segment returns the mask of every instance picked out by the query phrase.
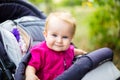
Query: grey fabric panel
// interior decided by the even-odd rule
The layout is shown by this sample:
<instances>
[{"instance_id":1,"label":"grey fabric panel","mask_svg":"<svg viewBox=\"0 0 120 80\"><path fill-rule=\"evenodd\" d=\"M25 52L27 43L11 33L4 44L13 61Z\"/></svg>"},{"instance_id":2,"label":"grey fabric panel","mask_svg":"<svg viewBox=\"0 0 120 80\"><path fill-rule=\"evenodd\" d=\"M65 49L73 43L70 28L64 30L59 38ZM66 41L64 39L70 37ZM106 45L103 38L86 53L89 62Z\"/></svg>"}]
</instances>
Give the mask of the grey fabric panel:
<instances>
[{"instance_id":1,"label":"grey fabric panel","mask_svg":"<svg viewBox=\"0 0 120 80\"><path fill-rule=\"evenodd\" d=\"M120 78L120 72L117 68L113 63L114 62L109 61L107 62L106 62L94 69L87 73L82 79L83 80L116 80L119 76Z\"/></svg>"},{"instance_id":2,"label":"grey fabric panel","mask_svg":"<svg viewBox=\"0 0 120 80\"><path fill-rule=\"evenodd\" d=\"M25 23L21 25L25 26L22 28L25 29L31 37L32 37L33 41L43 41L44 39L43 32L44 28L44 24L40 25L42 24L38 24L35 22L31 22L28 24L27 25L27 21L25 25ZM39 23L40 23L40 22L39 21Z\"/></svg>"},{"instance_id":3,"label":"grey fabric panel","mask_svg":"<svg viewBox=\"0 0 120 80\"><path fill-rule=\"evenodd\" d=\"M22 28L25 29L25 30L31 37L34 43L34 41L40 41L40 42L44 40L43 31L44 30L44 25L45 25L45 19L39 19L35 17L32 17L32 16L27 16L28 17L27 20L25 20L25 17L22 18L22 19L16 20L17 24L20 25ZM30 18L29 17L30 17ZM29 19L28 19L29 18ZM31 19L32 18L32 19Z\"/></svg>"}]
</instances>

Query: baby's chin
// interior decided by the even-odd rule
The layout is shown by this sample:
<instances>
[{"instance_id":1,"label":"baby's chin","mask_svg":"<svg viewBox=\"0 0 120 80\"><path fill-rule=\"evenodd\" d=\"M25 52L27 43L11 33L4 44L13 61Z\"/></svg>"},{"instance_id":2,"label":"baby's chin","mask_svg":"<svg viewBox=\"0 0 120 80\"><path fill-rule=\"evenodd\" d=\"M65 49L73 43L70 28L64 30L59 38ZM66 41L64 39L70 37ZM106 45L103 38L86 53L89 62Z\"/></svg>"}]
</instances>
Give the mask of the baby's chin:
<instances>
[{"instance_id":1,"label":"baby's chin","mask_svg":"<svg viewBox=\"0 0 120 80\"><path fill-rule=\"evenodd\" d=\"M68 50L65 48L58 48L60 49L57 48L52 49L57 52L62 52Z\"/></svg>"}]
</instances>

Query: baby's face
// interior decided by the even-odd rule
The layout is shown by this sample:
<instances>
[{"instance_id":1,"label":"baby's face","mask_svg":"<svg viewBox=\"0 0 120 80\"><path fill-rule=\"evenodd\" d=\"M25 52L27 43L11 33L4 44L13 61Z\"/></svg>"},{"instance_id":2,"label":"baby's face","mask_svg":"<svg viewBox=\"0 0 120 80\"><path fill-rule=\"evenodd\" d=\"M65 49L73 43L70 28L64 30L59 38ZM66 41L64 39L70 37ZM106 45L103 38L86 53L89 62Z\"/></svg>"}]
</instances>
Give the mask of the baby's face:
<instances>
[{"instance_id":1,"label":"baby's face","mask_svg":"<svg viewBox=\"0 0 120 80\"><path fill-rule=\"evenodd\" d=\"M74 35L70 32L72 32L72 29L70 24L63 21L59 19L55 18L51 19L51 20L48 24L48 28L46 32L44 34L46 40L47 46L51 49L55 51L63 51L67 50L69 46L73 36Z\"/></svg>"}]
</instances>

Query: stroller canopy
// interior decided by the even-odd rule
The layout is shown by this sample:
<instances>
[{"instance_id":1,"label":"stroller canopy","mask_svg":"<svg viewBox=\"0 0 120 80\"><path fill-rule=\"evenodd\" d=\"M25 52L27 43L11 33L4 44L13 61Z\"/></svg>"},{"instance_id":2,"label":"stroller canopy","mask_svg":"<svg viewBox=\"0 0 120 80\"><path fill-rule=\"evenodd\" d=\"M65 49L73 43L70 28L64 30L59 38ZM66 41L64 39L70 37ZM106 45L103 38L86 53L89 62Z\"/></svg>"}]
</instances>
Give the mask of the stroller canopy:
<instances>
[{"instance_id":1,"label":"stroller canopy","mask_svg":"<svg viewBox=\"0 0 120 80\"><path fill-rule=\"evenodd\" d=\"M30 4L27 2L23 0L0 0L0 12L1 10L0 15L0 23L6 20L12 19L10 20L12 20L25 16L35 16L42 19L45 19L46 17L43 13L43 12L37 9L31 4Z\"/></svg>"}]
</instances>

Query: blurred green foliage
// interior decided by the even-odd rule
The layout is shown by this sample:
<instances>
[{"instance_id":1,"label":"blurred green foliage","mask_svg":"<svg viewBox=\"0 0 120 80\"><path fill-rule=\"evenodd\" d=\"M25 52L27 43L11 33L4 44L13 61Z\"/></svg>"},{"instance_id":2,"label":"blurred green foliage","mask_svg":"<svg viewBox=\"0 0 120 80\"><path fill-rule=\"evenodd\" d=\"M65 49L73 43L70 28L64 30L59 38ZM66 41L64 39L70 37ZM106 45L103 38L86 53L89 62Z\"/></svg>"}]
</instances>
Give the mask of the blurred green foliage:
<instances>
[{"instance_id":1,"label":"blurred green foliage","mask_svg":"<svg viewBox=\"0 0 120 80\"><path fill-rule=\"evenodd\" d=\"M52 11L53 11L57 8L56 7L58 8L61 7L70 7L79 6L83 4L84 2L88 2L88 0L29 0L29 1L38 6L41 6L39 5L44 4L45 9L45 13L48 14ZM88 4L89 6L89 3Z\"/></svg>"},{"instance_id":2,"label":"blurred green foliage","mask_svg":"<svg viewBox=\"0 0 120 80\"><path fill-rule=\"evenodd\" d=\"M36 5L40 5L38 4L44 2L44 0L29 0L30 2Z\"/></svg>"},{"instance_id":3,"label":"blurred green foliage","mask_svg":"<svg viewBox=\"0 0 120 80\"><path fill-rule=\"evenodd\" d=\"M96 44L98 44L98 46L108 46L112 48L112 49L116 48L114 49L120 49L120 39L119 41L120 35L119 33L120 29L120 20L119 16L120 18L119 12L120 14L120 5L117 4L117 2L113 2L112 4L108 4L107 2L107 5L102 6L98 8L96 12L94 12L90 19L91 36L93 40L95 43ZM109 0L110 2L113 0Z\"/></svg>"},{"instance_id":4,"label":"blurred green foliage","mask_svg":"<svg viewBox=\"0 0 120 80\"><path fill-rule=\"evenodd\" d=\"M120 66L119 58L120 60L120 0L101 0L97 1L97 0L95 1L100 5L97 9L96 12L94 12L89 21L90 21L90 29L91 43L96 45L93 47L96 48L105 47L105 46L110 48L114 51L115 57L114 59L118 59L116 60L115 61L116 65L119 64ZM120 70L120 67L119 68Z\"/></svg>"},{"instance_id":5,"label":"blurred green foliage","mask_svg":"<svg viewBox=\"0 0 120 80\"><path fill-rule=\"evenodd\" d=\"M71 6L69 7L73 6L80 5L82 4L82 0L62 0L62 2L58 5L63 6Z\"/></svg>"},{"instance_id":6,"label":"blurred green foliage","mask_svg":"<svg viewBox=\"0 0 120 80\"><path fill-rule=\"evenodd\" d=\"M88 1L86 0L28 0L31 2L37 5L40 3L45 2L58 2L59 4L57 5L64 6L72 6L81 5L83 1Z\"/></svg>"}]
</instances>

